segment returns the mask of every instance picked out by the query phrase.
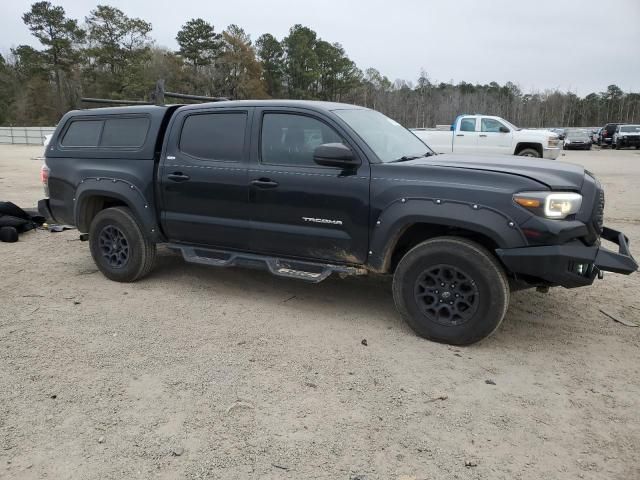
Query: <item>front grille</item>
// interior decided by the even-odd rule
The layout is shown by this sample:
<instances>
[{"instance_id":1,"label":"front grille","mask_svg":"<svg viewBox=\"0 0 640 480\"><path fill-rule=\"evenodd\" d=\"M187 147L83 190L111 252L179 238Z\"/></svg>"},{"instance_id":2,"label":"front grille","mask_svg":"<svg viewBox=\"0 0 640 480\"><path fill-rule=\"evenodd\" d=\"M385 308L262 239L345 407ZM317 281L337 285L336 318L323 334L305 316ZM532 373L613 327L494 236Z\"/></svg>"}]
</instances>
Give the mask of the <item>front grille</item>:
<instances>
[{"instance_id":1,"label":"front grille","mask_svg":"<svg viewBox=\"0 0 640 480\"><path fill-rule=\"evenodd\" d=\"M602 232L604 224L604 219L605 197L603 188L598 188L593 212L592 217L592 223L599 236Z\"/></svg>"}]
</instances>

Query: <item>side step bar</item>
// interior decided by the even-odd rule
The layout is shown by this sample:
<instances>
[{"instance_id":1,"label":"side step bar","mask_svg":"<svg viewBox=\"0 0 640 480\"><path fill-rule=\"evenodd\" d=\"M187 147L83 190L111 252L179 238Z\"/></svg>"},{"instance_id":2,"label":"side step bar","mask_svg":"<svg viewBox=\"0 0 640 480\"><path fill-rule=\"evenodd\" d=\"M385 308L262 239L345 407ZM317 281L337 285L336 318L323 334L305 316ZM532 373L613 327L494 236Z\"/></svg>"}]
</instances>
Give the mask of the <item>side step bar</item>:
<instances>
[{"instance_id":1,"label":"side step bar","mask_svg":"<svg viewBox=\"0 0 640 480\"><path fill-rule=\"evenodd\" d=\"M210 249L179 244L168 244L167 247L173 250L180 251L187 262L218 267L230 267L235 266L242 267L266 269L276 276L298 279L314 283L319 283L334 273L345 275L367 275L367 269L348 266L279 258L250 253L238 252Z\"/></svg>"}]
</instances>

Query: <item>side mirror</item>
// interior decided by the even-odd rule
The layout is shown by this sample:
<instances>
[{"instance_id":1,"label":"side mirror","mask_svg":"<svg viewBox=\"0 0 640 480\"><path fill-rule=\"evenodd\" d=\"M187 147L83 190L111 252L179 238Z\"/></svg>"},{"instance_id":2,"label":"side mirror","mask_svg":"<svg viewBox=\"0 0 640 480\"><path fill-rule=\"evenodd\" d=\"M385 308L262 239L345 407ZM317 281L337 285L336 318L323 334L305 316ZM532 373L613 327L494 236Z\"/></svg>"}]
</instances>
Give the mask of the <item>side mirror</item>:
<instances>
[{"instance_id":1,"label":"side mirror","mask_svg":"<svg viewBox=\"0 0 640 480\"><path fill-rule=\"evenodd\" d=\"M319 165L333 167L338 167L343 169L356 167L360 165L360 161L355 156L351 149L341 143L329 143L327 144L322 144L315 149L313 158L315 163Z\"/></svg>"},{"instance_id":2,"label":"side mirror","mask_svg":"<svg viewBox=\"0 0 640 480\"><path fill-rule=\"evenodd\" d=\"M501 126L499 129L500 132L503 133L509 133L510 131L507 127Z\"/></svg>"}]
</instances>

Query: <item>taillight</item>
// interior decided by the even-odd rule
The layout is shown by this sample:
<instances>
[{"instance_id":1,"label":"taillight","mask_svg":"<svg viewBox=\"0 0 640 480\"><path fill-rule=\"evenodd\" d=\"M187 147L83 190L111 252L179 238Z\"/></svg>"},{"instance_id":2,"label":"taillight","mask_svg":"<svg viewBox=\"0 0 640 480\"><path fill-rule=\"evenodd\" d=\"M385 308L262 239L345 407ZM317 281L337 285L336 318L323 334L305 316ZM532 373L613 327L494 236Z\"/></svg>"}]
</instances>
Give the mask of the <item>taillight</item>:
<instances>
[{"instance_id":1,"label":"taillight","mask_svg":"<svg viewBox=\"0 0 640 480\"><path fill-rule=\"evenodd\" d=\"M45 195L48 199L49 195L49 191L48 184L50 169L44 162L40 170L40 178L43 185Z\"/></svg>"}]
</instances>

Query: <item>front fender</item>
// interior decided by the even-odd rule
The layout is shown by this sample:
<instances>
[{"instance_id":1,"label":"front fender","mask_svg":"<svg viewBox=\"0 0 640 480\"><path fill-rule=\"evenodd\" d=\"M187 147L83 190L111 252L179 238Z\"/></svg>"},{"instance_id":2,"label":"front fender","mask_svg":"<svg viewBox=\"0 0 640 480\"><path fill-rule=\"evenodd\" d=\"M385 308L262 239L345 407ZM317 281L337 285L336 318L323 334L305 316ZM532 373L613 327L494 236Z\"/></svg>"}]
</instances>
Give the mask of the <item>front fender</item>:
<instances>
[{"instance_id":1,"label":"front fender","mask_svg":"<svg viewBox=\"0 0 640 480\"><path fill-rule=\"evenodd\" d=\"M75 224L81 232L88 232L90 220L86 218L86 209L91 198L97 196L117 199L128 206L142 226L144 232L156 241L161 239L160 231L152 202L148 200L137 186L125 180L110 178L89 177L82 180L76 190L74 201L74 214Z\"/></svg>"},{"instance_id":2,"label":"front fender","mask_svg":"<svg viewBox=\"0 0 640 480\"><path fill-rule=\"evenodd\" d=\"M502 248L508 247L525 246L527 242L525 237L514 220L504 213L486 205L453 200L416 197L399 199L393 202L383 209L374 224L370 242L369 265L374 271L388 271L393 252L398 241L406 230L414 224L423 224L463 229L481 234L492 239L495 244Z\"/></svg>"}]
</instances>

